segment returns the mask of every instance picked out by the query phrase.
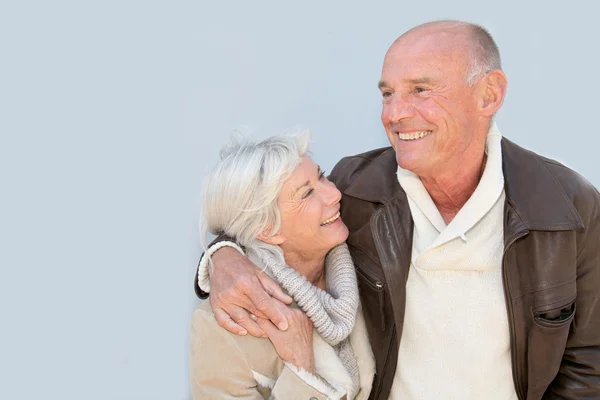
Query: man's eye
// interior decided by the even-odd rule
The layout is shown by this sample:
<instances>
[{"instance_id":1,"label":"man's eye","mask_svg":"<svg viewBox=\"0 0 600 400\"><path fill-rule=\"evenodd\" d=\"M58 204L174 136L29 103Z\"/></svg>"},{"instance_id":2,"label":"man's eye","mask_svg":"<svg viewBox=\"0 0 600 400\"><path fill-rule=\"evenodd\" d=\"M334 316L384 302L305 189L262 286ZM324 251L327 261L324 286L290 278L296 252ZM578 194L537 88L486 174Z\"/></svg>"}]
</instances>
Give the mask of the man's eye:
<instances>
[{"instance_id":1,"label":"man's eye","mask_svg":"<svg viewBox=\"0 0 600 400\"><path fill-rule=\"evenodd\" d=\"M427 91L427 89L422 87L417 87L414 89L415 93L422 93L426 91Z\"/></svg>"},{"instance_id":2,"label":"man's eye","mask_svg":"<svg viewBox=\"0 0 600 400\"><path fill-rule=\"evenodd\" d=\"M302 197L302 199L306 199L307 198L312 194L314 189L313 190L312 188L305 192L305 193Z\"/></svg>"},{"instance_id":3,"label":"man's eye","mask_svg":"<svg viewBox=\"0 0 600 400\"><path fill-rule=\"evenodd\" d=\"M391 97L393 93L390 91L386 91L382 92L382 98L387 98Z\"/></svg>"}]
</instances>

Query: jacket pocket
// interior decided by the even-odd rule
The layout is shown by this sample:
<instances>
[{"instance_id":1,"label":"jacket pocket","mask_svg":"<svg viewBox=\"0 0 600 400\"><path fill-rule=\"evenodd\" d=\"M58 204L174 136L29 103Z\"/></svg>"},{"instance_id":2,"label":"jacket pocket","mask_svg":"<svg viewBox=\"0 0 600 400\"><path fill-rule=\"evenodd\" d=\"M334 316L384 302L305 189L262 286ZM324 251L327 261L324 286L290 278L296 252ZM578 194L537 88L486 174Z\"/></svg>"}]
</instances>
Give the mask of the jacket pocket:
<instances>
[{"instance_id":1,"label":"jacket pocket","mask_svg":"<svg viewBox=\"0 0 600 400\"><path fill-rule=\"evenodd\" d=\"M357 272L358 284L363 306L365 317L371 323L375 323L384 332L387 328L385 296L386 289L384 280L371 271L381 268L369 257L361 250L353 246L349 246Z\"/></svg>"},{"instance_id":2,"label":"jacket pocket","mask_svg":"<svg viewBox=\"0 0 600 400\"><path fill-rule=\"evenodd\" d=\"M575 306L576 295L577 293L576 279L574 277L567 281L541 290L530 293L531 299L531 310L533 314L534 323L540 326L548 328L558 328L568 326L573 319L576 311Z\"/></svg>"},{"instance_id":3,"label":"jacket pocket","mask_svg":"<svg viewBox=\"0 0 600 400\"><path fill-rule=\"evenodd\" d=\"M374 278L370 277L364 272L360 269L357 268L359 279L360 282L364 282L368 287L377 292L378 302L378 306L380 317L380 325L381 331L386 331L385 302L385 298L384 283L381 281ZM361 283L358 284L361 285Z\"/></svg>"},{"instance_id":4,"label":"jacket pocket","mask_svg":"<svg viewBox=\"0 0 600 400\"><path fill-rule=\"evenodd\" d=\"M573 281L530 294L531 298L530 318L532 322L526 343L527 357L528 394L533 398L539 398L546 390L558 372L563 359L565 348L576 311L576 282Z\"/></svg>"},{"instance_id":5,"label":"jacket pocket","mask_svg":"<svg viewBox=\"0 0 600 400\"><path fill-rule=\"evenodd\" d=\"M534 319L536 323L544 327L551 328L559 328L570 325L574 317L576 309L575 297L573 297L557 305L553 305L540 308L534 311Z\"/></svg>"}]
</instances>

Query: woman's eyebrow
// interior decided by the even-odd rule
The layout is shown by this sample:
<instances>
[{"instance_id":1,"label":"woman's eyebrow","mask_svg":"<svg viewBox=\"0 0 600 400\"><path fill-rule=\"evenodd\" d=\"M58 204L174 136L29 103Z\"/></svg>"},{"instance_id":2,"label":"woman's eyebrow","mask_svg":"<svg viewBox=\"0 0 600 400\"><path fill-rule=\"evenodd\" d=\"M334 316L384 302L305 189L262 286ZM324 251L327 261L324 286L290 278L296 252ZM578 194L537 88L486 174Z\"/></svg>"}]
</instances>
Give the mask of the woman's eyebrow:
<instances>
[{"instance_id":1,"label":"woman's eyebrow","mask_svg":"<svg viewBox=\"0 0 600 400\"><path fill-rule=\"evenodd\" d=\"M310 183L310 181L308 180L300 186L295 189L293 193L295 195L298 191L304 187L309 185Z\"/></svg>"},{"instance_id":2,"label":"woman's eyebrow","mask_svg":"<svg viewBox=\"0 0 600 400\"><path fill-rule=\"evenodd\" d=\"M304 187L309 185L310 184L310 180L308 180L294 190L294 195L301 189ZM320 176L322 172L321 166L317 165L317 175Z\"/></svg>"}]
</instances>

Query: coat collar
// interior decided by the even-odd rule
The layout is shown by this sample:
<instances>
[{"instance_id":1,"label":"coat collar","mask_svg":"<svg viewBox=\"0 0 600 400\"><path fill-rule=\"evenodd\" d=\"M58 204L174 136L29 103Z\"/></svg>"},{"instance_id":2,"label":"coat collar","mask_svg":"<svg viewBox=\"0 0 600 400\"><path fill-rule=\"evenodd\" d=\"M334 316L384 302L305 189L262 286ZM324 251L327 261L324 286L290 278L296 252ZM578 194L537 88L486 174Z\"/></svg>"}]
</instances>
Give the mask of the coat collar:
<instances>
[{"instance_id":1,"label":"coat collar","mask_svg":"<svg viewBox=\"0 0 600 400\"><path fill-rule=\"evenodd\" d=\"M577 230L583 228L583 223L573 204L556 178L549 169L545 160L540 156L515 144L504 137L501 143L506 196L507 201L517 214L526 229L531 230ZM398 197L406 195L399 184L396 176L397 164L394 150L390 147L368 165L365 169L343 193L368 202L386 204Z\"/></svg>"},{"instance_id":2,"label":"coat collar","mask_svg":"<svg viewBox=\"0 0 600 400\"><path fill-rule=\"evenodd\" d=\"M399 184L396 174L398 166L395 152L392 147L389 147L369 164L367 165L365 169L344 192L344 194L364 200L373 203L388 203L399 195L405 193Z\"/></svg>"},{"instance_id":3,"label":"coat collar","mask_svg":"<svg viewBox=\"0 0 600 400\"><path fill-rule=\"evenodd\" d=\"M371 349L363 314L360 306L357 312L355 325L348 338L358 364L360 383L360 391L357 397L353 390L353 384L351 376L342 363L335 350L314 330L313 333L313 350L315 355L315 366L316 372L339 391L349 393L348 399L366 400L369 396L375 372L375 360Z\"/></svg>"},{"instance_id":4,"label":"coat collar","mask_svg":"<svg viewBox=\"0 0 600 400\"><path fill-rule=\"evenodd\" d=\"M548 167L547 162L540 156L515 144L504 137L502 141L503 163L503 171L505 178L505 187L507 200L521 219L526 229L531 230L541 230L556 231L577 230L583 228L583 223L571 200Z\"/></svg>"}]
</instances>

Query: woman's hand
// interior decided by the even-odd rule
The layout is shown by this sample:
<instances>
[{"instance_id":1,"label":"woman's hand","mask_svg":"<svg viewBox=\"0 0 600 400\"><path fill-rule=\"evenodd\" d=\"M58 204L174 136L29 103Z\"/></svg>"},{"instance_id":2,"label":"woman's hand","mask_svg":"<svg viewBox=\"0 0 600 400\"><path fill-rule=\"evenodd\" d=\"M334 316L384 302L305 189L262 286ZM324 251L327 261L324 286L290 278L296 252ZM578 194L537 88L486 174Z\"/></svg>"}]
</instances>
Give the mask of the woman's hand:
<instances>
[{"instance_id":1,"label":"woman's hand","mask_svg":"<svg viewBox=\"0 0 600 400\"><path fill-rule=\"evenodd\" d=\"M286 315L288 323L288 327L287 331L281 331L268 320L251 315L251 318L255 320L271 341L282 360L313 374L315 373L313 345L313 327L312 323L305 313L300 310L282 306L287 310L283 311Z\"/></svg>"}]
</instances>

